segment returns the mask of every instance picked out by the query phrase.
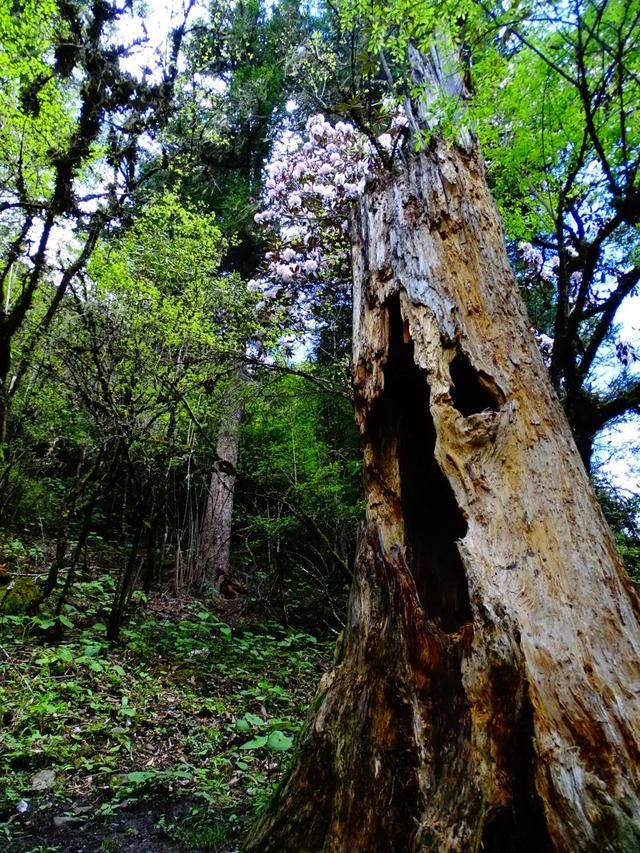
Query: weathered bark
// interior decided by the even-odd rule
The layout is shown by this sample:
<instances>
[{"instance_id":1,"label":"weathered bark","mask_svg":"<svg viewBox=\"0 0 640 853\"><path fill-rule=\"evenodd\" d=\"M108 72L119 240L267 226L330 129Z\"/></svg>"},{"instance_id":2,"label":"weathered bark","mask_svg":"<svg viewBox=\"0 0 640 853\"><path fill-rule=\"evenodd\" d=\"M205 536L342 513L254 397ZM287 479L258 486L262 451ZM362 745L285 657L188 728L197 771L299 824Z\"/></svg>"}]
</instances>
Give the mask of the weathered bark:
<instances>
[{"instance_id":1,"label":"weathered bark","mask_svg":"<svg viewBox=\"0 0 640 853\"><path fill-rule=\"evenodd\" d=\"M198 547L197 566L197 575L208 588L218 590L229 571L234 499L236 479L235 469L237 464L240 434L240 426L244 410L243 401L239 400L232 400L221 422L216 449L217 461L212 473Z\"/></svg>"},{"instance_id":2,"label":"weathered bark","mask_svg":"<svg viewBox=\"0 0 640 853\"><path fill-rule=\"evenodd\" d=\"M474 145L457 148L435 143L367 191L354 220L354 377L357 420L364 443L367 521L359 547L348 620L333 669L323 678L298 749L298 756L274 803L255 826L246 849L262 853L315 851L452 851L502 853L557 851L628 851L640 849L640 611L534 341L508 262L501 225Z\"/></svg>"}]
</instances>

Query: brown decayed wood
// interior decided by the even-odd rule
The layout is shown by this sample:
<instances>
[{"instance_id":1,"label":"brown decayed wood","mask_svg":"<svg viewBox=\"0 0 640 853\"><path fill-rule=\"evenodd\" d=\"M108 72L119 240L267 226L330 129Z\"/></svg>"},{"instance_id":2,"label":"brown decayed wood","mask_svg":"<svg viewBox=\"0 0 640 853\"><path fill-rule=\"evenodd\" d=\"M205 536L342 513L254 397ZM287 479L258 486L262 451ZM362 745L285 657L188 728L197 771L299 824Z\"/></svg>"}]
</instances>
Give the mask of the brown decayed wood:
<instances>
[{"instance_id":1,"label":"brown decayed wood","mask_svg":"<svg viewBox=\"0 0 640 853\"><path fill-rule=\"evenodd\" d=\"M369 189L354 218L354 386L365 461L367 523L361 539L348 619L334 668L322 681L293 767L273 805L256 825L247 849L265 851L524 851L630 851L640 849L640 694L638 604L595 499L534 340L509 267L501 226L476 153L437 143Z\"/></svg>"}]
</instances>

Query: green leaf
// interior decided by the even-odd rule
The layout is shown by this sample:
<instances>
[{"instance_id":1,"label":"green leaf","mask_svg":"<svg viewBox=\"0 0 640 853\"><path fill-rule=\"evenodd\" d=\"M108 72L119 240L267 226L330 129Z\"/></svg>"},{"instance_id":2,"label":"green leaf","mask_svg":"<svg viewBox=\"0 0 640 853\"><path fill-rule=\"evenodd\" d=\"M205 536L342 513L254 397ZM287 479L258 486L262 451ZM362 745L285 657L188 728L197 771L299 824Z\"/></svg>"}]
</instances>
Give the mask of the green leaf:
<instances>
[{"instance_id":1,"label":"green leaf","mask_svg":"<svg viewBox=\"0 0 640 853\"><path fill-rule=\"evenodd\" d=\"M166 771L166 775L177 778L186 779L191 779L192 773L186 770L182 769L178 769L176 770Z\"/></svg>"},{"instance_id":2,"label":"green leaf","mask_svg":"<svg viewBox=\"0 0 640 853\"><path fill-rule=\"evenodd\" d=\"M240 749L247 750L253 750L261 748L267 745L268 737L266 736L258 736L240 746Z\"/></svg>"},{"instance_id":3,"label":"green leaf","mask_svg":"<svg viewBox=\"0 0 640 853\"><path fill-rule=\"evenodd\" d=\"M268 748L274 751L287 751L293 746L293 738L289 737L279 730L275 730L268 735L266 744Z\"/></svg>"},{"instance_id":4,"label":"green leaf","mask_svg":"<svg viewBox=\"0 0 640 853\"><path fill-rule=\"evenodd\" d=\"M155 771L135 771L127 773L127 777L128 781L138 784L139 783L143 783L151 780L157 777L158 773Z\"/></svg>"}]
</instances>

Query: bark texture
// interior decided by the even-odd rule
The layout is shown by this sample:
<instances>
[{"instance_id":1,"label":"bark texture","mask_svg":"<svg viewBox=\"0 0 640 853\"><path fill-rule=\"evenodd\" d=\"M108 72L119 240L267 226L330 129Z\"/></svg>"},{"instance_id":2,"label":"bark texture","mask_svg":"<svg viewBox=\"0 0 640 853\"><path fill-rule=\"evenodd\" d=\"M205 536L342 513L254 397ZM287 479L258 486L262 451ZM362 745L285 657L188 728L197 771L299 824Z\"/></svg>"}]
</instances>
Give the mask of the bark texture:
<instances>
[{"instance_id":1,"label":"bark texture","mask_svg":"<svg viewBox=\"0 0 640 853\"><path fill-rule=\"evenodd\" d=\"M244 410L244 406L241 400L233 400L223 415L216 448L218 460L212 473L199 540L197 563L197 574L203 584L212 589L218 590L229 571L232 526L236 476L235 469L237 465L241 422Z\"/></svg>"},{"instance_id":2,"label":"bark texture","mask_svg":"<svg viewBox=\"0 0 640 853\"><path fill-rule=\"evenodd\" d=\"M640 850L640 650L639 609L536 346L508 262L502 229L476 150L435 143L383 182L370 186L354 220L354 376L357 421L363 438L366 477L367 523L360 542L348 620L333 669L322 679L292 770L246 844L249 851L405 853L418 850L502 853Z\"/></svg>"}]
</instances>

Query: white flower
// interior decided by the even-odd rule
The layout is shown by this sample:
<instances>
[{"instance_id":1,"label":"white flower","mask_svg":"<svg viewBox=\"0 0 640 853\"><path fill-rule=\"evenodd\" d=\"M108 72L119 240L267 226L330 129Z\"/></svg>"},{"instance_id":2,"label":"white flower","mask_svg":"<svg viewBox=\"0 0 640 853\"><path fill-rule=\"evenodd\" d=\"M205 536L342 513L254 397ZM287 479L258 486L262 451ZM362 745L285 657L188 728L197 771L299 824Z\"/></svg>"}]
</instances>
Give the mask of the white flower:
<instances>
[{"instance_id":1,"label":"white flower","mask_svg":"<svg viewBox=\"0 0 640 853\"><path fill-rule=\"evenodd\" d=\"M279 264L276 268L276 272L280 277L285 284L290 282L293 277L293 271L288 265L284 264Z\"/></svg>"},{"instance_id":2,"label":"white flower","mask_svg":"<svg viewBox=\"0 0 640 853\"><path fill-rule=\"evenodd\" d=\"M548 368L550 365L554 344L554 339L543 333L533 330L535 337L544 362Z\"/></svg>"},{"instance_id":3,"label":"white flower","mask_svg":"<svg viewBox=\"0 0 640 853\"><path fill-rule=\"evenodd\" d=\"M295 209L300 208L302 204L302 200L299 194L295 193L291 193L288 198L288 204L291 208Z\"/></svg>"},{"instance_id":4,"label":"white flower","mask_svg":"<svg viewBox=\"0 0 640 853\"><path fill-rule=\"evenodd\" d=\"M278 285L277 285L267 289L263 292L263 296L267 299L273 299L277 297L280 292L282 288Z\"/></svg>"},{"instance_id":5,"label":"white flower","mask_svg":"<svg viewBox=\"0 0 640 853\"><path fill-rule=\"evenodd\" d=\"M304 264L304 269L305 273L309 274L315 272L318 268L318 263L312 259L307 259Z\"/></svg>"},{"instance_id":6,"label":"white flower","mask_svg":"<svg viewBox=\"0 0 640 853\"><path fill-rule=\"evenodd\" d=\"M296 239L300 239L302 235L302 229L298 226L290 226L282 231L282 235L283 239L288 242Z\"/></svg>"},{"instance_id":7,"label":"white flower","mask_svg":"<svg viewBox=\"0 0 640 853\"><path fill-rule=\"evenodd\" d=\"M282 257L287 263L293 260L296 256L296 252L290 248L286 248L282 253Z\"/></svg>"}]
</instances>

